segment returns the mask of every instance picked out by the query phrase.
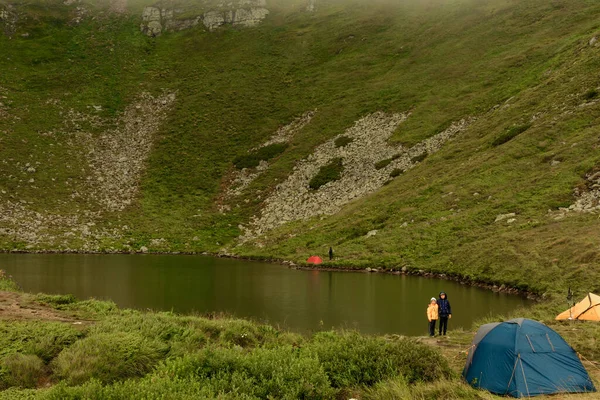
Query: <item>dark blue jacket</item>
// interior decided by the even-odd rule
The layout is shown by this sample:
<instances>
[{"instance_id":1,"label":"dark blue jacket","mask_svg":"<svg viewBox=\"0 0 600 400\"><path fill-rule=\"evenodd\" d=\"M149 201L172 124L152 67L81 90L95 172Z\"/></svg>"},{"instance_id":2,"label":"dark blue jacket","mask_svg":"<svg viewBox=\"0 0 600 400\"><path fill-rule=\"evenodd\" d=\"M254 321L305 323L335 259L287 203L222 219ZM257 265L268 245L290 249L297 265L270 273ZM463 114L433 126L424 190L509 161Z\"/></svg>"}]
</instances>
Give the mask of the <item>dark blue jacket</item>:
<instances>
[{"instance_id":1,"label":"dark blue jacket","mask_svg":"<svg viewBox=\"0 0 600 400\"><path fill-rule=\"evenodd\" d=\"M437 300L439 316L442 317L447 317L451 314L452 314L450 302L448 300L448 296L445 292L441 292L440 294L440 298ZM445 299L441 299L441 294L445 294L446 298Z\"/></svg>"}]
</instances>

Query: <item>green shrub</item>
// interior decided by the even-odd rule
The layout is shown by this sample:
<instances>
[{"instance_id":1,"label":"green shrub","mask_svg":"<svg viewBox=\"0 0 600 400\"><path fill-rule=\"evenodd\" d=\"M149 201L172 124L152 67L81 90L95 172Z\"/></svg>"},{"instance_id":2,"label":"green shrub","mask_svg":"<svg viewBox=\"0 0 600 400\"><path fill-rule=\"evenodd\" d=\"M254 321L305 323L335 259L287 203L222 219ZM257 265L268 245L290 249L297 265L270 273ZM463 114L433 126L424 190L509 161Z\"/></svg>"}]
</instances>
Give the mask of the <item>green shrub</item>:
<instances>
[{"instance_id":1,"label":"green shrub","mask_svg":"<svg viewBox=\"0 0 600 400\"><path fill-rule=\"evenodd\" d=\"M355 332L338 333L332 332L322 332L315 335L312 341L305 348L310 352L318 357L334 387L341 388L365 385L371 386L378 382L402 374L409 383L417 381L431 381L444 377L449 376L451 372L446 360L436 351L428 346L421 344L409 339L405 339L394 341L387 341L381 338L365 336Z\"/></svg>"},{"instance_id":2,"label":"green shrub","mask_svg":"<svg viewBox=\"0 0 600 400\"><path fill-rule=\"evenodd\" d=\"M16 292L20 291L20 289L16 282L12 279L12 277L7 274L4 270L0 270L0 291L7 291Z\"/></svg>"},{"instance_id":3,"label":"green shrub","mask_svg":"<svg viewBox=\"0 0 600 400\"><path fill-rule=\"evenodd\" d=\"M160 377L174 377L180 379L190 379L204 382L204 386L220 393L232 393L250 396L254 398L307 399L322 399L331 398L334 392L331 388L325 372L315 357L308 354L303 354L291 346L284 346L274 349L257 348L248 353L232 349L220 349L208 348L197 354L167 361L155 373Z\"/></svg>"},{"instance_id":4,"label":"green shrub","mask_svg":"<svg viewBox=\"0 0 600 400\"><path fill-rule=\"evenodd\" d=\"M0 364L0 389L10 387L31 388L35 388L40 380L46 374L46 367L41 359L35 355L15 353L4 358Z\"/></svg>"},{"instance_id":5,"label":"green shrub","mask_svg":"<svg viewBox=\"0 0 600 400\"><path fill-rule=\"evenodd\" d=\"M240 169L247 168L253 168L258 166L261 161L266 161L271 159L279 155L284 152L287 148L289 144L283 143L277 143L262 147L258 149L247 154L242 155L235 158L233 162L236 168Z\"/></svg>"},{"instance_id":6,"label":"green shrub","mask_svg":"<svg viewBox=\"0 0 600 400\"><path fill-rule=\"evenodd\" d=\"M35 400L41 398L39 391L32 389L22 389L14 387L10 388L2 391L1 396L2 400Z\"/></svg>"},{"instance_id":7,"label":"green shrub","mask_svg":"<svg viewBox=\"0 0 600 400\"><path fill-rule=\"evenodd\" d=\"M314 190L318 189L322 186L330 182L338 180L341 178L341 174L343 170L343 164L341 158L336 158L326 165L322 167L316 175L311 179L309 183L309 187Z\"/></svg>"},{"instance_id":8,"label":"green shrub","mask_svg":"<svg viewBox=\"0 0 600 400\"><path fill-rule=\"evenodd\" d=\"M396 160L400 158L401 156L401 154L395 154L395 155L387 159L382 160L376 163L375 162L375 167L377 170L382 169L388 166L391 162Z\"/></svg>"},{"instance_id":9,"label":"green shrub","mask_svg":"<svg viewBox=\"0 0 600 400\"><path fill-rule=\"evenodd\" d=\"M590 89L583 96L585 100L591 100L597 97L598 97L599 92L595 89Z\"/></svg>"},{"instance_id":10,"label":"green shrub","mask_svg":"<svg viewBox=\"0 0 600 400\"><path fill-rule=\"evenodd\" d=\"M350 137L346 136L341 136L337 138L336 138L334 142L336 148L344 147L345 146L354 141L354 139Z\"/></svg>"},{"instance_id":11,"label":"green shrub","mask_svg":"<svg viewBox=\"0 0 600 400\"><path fill-rule=\"evenodd\" d=\"M76 303L78 299L74 295L70 294L64 295L49 295L40 293L35 296L34 300L40 303L52 306L56 308L62 308L59 306Z\"/></svg>"},{"instance_id":12,"label":"green shrub","mask_svg":"<svg viewBox=\"0 0 600 400\"><path fill-rule=\"evenodd\" d=\"M404 170L397 168L390 172L390 177L393 178L394 178L402 174Z\"/></svg>"},{"instance_id":13,"label":"green shrub","mask_svg":"<svg viewBox=\"0 0 600 400\"><path fill-rule=\"evenodd\" d=\"M496 147L505 143L511 140L531 127L531 124L525 124L523 125L518 125L508 128L499 136L492 142L492 147Z\"/></svg>"},{"instance_id":14,"label":"green shrub","mask_svg":"<svg viewBox=\"0 0 600 400\"><path fill-rule=\"evenodd\" d=\"M110 301L105 301L93 299L88 299L90 300L78 301L74 303L64 304L58 307L63 310L67 310L72 311L86 315L92 315L95 319L99 316L104 316L109 315L118 311L119 310L117 306L114 302Z\"/></svg>"},{"instance_id":15,"label":"green shrub","mask_svg":"<svg viewBox=\"0 0 600 400\"><path fill-rule=\"evenodd\" d=\"M73 343L83 335L80 331L67 324L56 322L33 321L21 322L12 322L0 321L0 358L15 353L31 354L37 356L47 363L55 357L65 348Z\"/></svg>"},{"instance_id":16,"label":"green shrub","mask_svg":"<svg viewBox=\"0 0 600 400\"><path fill-rule=\"evenodd\" d=\"M107 383L132 377L139 377L144 375L152 369L157 362L164 358L169 349L164 344L152 339L145 338L137 334L120 332L95 334L79 341L60 353L53 364L56 375L65 380L70 384L80 384L92 378L96 378L102 382Z\"/></svg>"},{"instance_id":17,"label":"green shrub","mask_svg":"<svg viewBox=\"0 0 600 400\"><path fill-rule=\"evenodd\" d=\"M390 157L389 159L385 159L375 163L375 168L378 170L382 169L388 166L392 161L392 160Z\"/></svg>"},{"instance_id":18,"label":"green shrub","mask_svg":"<svg viewBox=\"0 0 600 400\"><path fill-rule=\"evenodd\" d=\"M412 163L421 162L428 156L428 154L427 152L423 152L423 153L417 156L411 158L411 161Z\"/></svg>"},{"instance_id":19,"label":"green shrub","mask_svg":"<svg viewBox=\"0 0 600 400\"><path fill-rule=\"evenodd\" d=\"M95 324L91 330L91 334L110 334L118 332L136 334L147 339L159 341L169 348L169 355L171 356L197 350L206 344L207 338L205 334L200 330L195 328L190 322L190 318L186 317L177 316L167 312L159 313L144 313L132 310L126 310L117 315L111 315Z\"/></svg>"},{"instance_id":20,"label":"green shrub","mask_svg":"<svg viewBox=\"0 0 600 400\"><path fill-rule=\"evenodd\" d=\"M63 383L56 385L42 396L45 400L84 399L104 400L125 399L170 399L185 400L208 399L231 400L257 400L245 395L216 393L212 388L204 386L203 382L185 379L152 376L151 378L133 379L104 386L98 380L91 380L80 386L70 387Z\"/></svg>"}]
</instances>

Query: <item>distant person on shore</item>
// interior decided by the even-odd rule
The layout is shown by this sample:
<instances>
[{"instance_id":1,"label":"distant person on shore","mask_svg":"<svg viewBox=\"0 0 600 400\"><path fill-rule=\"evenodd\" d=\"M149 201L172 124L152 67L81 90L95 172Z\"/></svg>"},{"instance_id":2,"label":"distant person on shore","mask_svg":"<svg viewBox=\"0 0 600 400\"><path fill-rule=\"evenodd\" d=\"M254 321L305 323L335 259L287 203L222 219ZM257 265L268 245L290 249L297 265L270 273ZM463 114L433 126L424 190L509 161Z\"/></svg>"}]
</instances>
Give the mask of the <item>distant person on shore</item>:
<instances>
[{"instance_id":1,"label":"distant person on shore","mask_svg":"<svg viewBox=\"0 0 600 400\"><path fill-rule=\"evenodd\" d=\"M429 323L429 333L431 337L434 337L435 332L435 328L436 322L438 318L438 305L436 299L437 298L432 297L430 301L429 305L427 309L427 315Z\"/></svg>"},{"instance_id":2,"label":"distant person on shore","mask_svg":"<svg viewBox=\"0 0 600 400\"><path fill-rule=\"evenodd\" d=\"M331 246L329 249L329 260L332 260L333 258L333 250Z\"/></svg>"},{"instance_id":3,"label":"distant person on shore","mask_svg":"<svg viewBox=\"0 0 600 400\"><path fill-rule=\"evenodd\" d=\"M439 335L446 335L448 320L452 314L451 310L451 306L448 300L445 292L440 292L437 302L438 307L440 324L439 325Z\"/></svg>"}]
</instances>

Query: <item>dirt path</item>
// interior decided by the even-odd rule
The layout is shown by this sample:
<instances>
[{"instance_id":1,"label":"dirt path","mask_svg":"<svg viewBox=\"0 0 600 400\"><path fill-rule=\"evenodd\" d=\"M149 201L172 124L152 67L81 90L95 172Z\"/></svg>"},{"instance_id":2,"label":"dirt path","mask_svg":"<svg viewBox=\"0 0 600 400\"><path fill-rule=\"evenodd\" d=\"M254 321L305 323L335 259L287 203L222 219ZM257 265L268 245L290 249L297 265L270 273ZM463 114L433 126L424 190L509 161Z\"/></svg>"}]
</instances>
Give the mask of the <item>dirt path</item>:
<instances>
[{"instance_id":1,"label":"dirt path","mask_svg":"<svg viewBox=\"0 0 600 400\"><path fill-rule=\"evenodd\" d=\"M30 294L22 293L0 291L0 320L17 321L35 320L48 321L53 321L69 323L76 325L84 325L89 323L89 321L81 321L64 314L48 306L35 302Z\"/></svg>"}]
</instances>

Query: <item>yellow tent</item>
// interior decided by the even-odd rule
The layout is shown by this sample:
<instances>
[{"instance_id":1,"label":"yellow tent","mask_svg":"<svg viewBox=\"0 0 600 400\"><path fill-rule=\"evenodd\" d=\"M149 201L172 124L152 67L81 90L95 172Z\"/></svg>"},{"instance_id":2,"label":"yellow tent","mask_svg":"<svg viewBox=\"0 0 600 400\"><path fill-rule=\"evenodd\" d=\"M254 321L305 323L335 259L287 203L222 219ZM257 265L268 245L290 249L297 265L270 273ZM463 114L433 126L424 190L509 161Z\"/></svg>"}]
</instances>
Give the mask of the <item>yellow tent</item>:
<instances>
[{"instance_id":1,"label":"yellow tent","mask_svg":"<svg viewBox=\"0 0 600 400\"><path fill-rule=\"evenodd\" d=\"M556 320L566 320L570 319L577 320L600 321L600 296L590 293L583 299L583 300L575 305L570 309L563 312L556 317Z\"/></svg>"}]
</instances>

